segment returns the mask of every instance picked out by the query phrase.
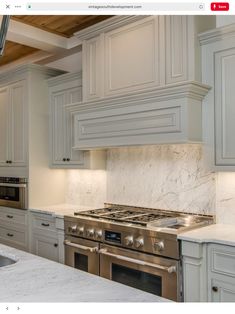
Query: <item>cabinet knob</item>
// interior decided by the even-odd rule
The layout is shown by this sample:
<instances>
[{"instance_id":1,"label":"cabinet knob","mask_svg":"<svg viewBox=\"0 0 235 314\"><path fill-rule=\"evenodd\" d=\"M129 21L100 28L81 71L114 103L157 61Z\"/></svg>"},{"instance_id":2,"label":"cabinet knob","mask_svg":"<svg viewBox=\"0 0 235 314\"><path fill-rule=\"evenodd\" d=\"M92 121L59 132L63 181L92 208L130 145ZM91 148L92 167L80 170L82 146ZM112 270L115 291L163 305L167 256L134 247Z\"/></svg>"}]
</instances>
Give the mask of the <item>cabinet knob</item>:
<instances>
[{"instance_id":1,"label":"cabinet knob","mask_svg":"<svg viewBox=\"0 0 235 314\"><path fill-rule=\"evenodd\" d=\"M10 160L7 162L10 164L13 162Z\"/></svg>"},{"instance_id":2,"label":"cabinet knob","mask_svg":"<svg viewBox=\"0 0 235 314\"><path fill-rule=\"evenodd\" d=\"M58 247L58 244L56 243L55 242L54 247Z\"/></svg>"},{"instance_id":3,"label":"cabinet knob","mask_svg":"<svg viewBox=\"0 0 235 314\"><path fill-rule=\"evenodd\" d=\"M7 163L9 163L8 159L6 162Z\"/></svg>"},{"instance_id":4,"label":"cabinet knob","mask_svg":"<svg viewBox=\"0 0 235 314\"><path fill-rule=\"evenodd\" d=\"M14 235L10 233L7 233L8 238L9 237L13 237Z\"/></svg>"},{"instance_id":5,"label":"cabinet knob","mask_svg":"<svg viewBox=\"0 0 235 314\"><path fill-rule=\"evenodd\" d=\"M66 158L63 158L63 162L67 161L66 160Z\"/></svg>"},{"instance_id":6,"label":"cabinet knob","mask_svg":"<svg viewBox=\"0 0 235 314\"><path fill-rule=\"evenodd\" d=\"M70 158L68 158L65 160L69 162L70 160Z\"/></svg>"},{"instance_id":7,"label":"cabinet knob","mask_svg":"<svg viewBox=\"0 0 235 314\"><path fill-rule=\"evenodd\" d=\"M14 218L13 217L12 215L7 215L6 217L10 219Z\"/></svg>"},{"instance_id":8,"label":"cabinet knob","mask_svg":"<svg viewBox=\"0 0 235 314\"><path fill-rule=\"evenodd\" d=\"M214 292L218 292L218 287L214 286L213 285L212 289Z\"/></svg>"}]
</instances>

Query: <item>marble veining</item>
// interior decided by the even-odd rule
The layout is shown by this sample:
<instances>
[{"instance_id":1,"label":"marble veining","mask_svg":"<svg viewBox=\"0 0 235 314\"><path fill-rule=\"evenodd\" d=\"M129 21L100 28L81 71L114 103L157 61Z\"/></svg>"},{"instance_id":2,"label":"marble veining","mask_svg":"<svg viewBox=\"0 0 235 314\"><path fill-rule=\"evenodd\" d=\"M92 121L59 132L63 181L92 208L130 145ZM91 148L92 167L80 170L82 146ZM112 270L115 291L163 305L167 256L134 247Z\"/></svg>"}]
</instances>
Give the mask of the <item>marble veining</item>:
<instances>
[{"instance_id":1,"label":"marble veining","mask_svg":"<svg viewBox=\"0 0 235 314\"><path fill-rule=\"evenodd\" d=\"M217 175L216 196L216 219L218 223L231 224L235 224L235 173L233 172L219 172Z\"/></svg>"},{"instance_id":2,"label":"marble veining","mask_svg":"<svg viewBox=\"0 0 235 314\"><path fill-rule=\"evenodd\" d=\"M0 302L90 302L164 302L169 300L114 282L64 265L12 248L0 244L0 251L7 256L14 256L19 260L16 264L0 268L0 276L1 280L0 291Z\"/></svg>"},{"instance_id":3,"label":"marble veining","mask_svg":"<svg viewBox=\"0 0 235 314\"><path fill-rule=\"evenodd\" d=\"M81 205L91 207L102 207L106 199L106 170L89 170L83 169L81 170L67 170L67 179L65 195L65 199L66 203L74 205Z\"/></svg>"},{"instance_id":4,"label":"marble veining","mask_svg":"<svg viewBox=\"0 0 235 314\"><path fill-rule=\"evenodd\" d=\"M188 144L186 145L165 145L138 147L132 147L112 149L108 150L107 167L107 202L131 205L143 206L147 207L204 214L215 214L215 174L207 170L205 166L202 151L202 145L198 144Z\"/></svg>"}]
</instances>

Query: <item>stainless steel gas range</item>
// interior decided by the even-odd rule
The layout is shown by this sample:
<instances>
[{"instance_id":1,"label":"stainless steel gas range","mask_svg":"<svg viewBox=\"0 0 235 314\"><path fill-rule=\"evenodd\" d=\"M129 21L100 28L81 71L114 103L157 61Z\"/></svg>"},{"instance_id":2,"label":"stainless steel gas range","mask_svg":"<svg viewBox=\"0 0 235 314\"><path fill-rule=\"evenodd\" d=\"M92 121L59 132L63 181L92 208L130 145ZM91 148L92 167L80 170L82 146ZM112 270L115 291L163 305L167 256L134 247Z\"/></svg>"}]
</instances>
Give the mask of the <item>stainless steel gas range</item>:
<instances>
[{"instance_id":1,"label":"stainless steel gas range","mask_svg":"<svg viewBox=\"0 0 235 314\"><path fill-rule=\"evenodd\" d=\"M182 301L182 278L180 252L180 244L177 240L177 235L184 231L204 226L213 223L213 216L187 214L178 212L110 204L105 204L104 208L79 212L75 212L73 216L65 216L65 264L87 272L98 275L172 300L178 301Z\"/></svg>"}]
</instances>

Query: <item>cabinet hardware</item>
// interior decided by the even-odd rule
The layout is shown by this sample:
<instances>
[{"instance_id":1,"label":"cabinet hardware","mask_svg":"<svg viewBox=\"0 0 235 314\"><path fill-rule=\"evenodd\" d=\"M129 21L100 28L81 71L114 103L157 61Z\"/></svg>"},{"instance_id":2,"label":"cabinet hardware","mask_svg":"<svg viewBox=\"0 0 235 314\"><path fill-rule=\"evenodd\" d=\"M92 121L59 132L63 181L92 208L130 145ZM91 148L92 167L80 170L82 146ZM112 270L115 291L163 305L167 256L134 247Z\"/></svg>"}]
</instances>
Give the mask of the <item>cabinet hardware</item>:
<instances>
[{"instance_id":1,"label":"cabinet hardware","mask_svg":"<svg viewBox=\"0 0 235 314\"><path fill-rule=\"evenodd\" d=\"M9 237L13 237L14 235L10 233L7 233L8 238Z\"/></svg>"},{"instance_id":2,"label":"cabinet hardware","mask_svg":"<svg viewBox=\"0 0 235 314\"><path fill-rule=\"evenodd\" d=\"M11 215L7 215L7 218L12 219L14 217Z\"/></svg>"},{"instance_id":3,"label":"cabinet hardware","mask_svg":"<svg viewBox=\"0 0 235 314\"><path fill-rule=\"evenodd\" d=\"M70 158L67 158L68 163L70 160Z\"/></svg>"},{"instance_id":4,"label":"cabinet hardware","mask_svg":"<svg viewBox=\"0 0 235 314\"><path fill-rule=\"evenodd\" d=\"M45 227L49 227L51 225L46 223L41 223L41 225Z\"/></svg>"},{"instance_id":5,"label":"cabinet hardware","mask_svg":"<svg viewBox=\"0 0 235 314\"><path fill-rule=\"evenodd\" d=\"M7 162L10 164L13 162L10 160Z\"/></svg>"},{"instance_id":6,"label":"cabinet hardware","mask_svg":"<svg viewBox=\"0 0 235 314\"><path fill-rule=\"evenodd\" d=\"M8 159L6 162L7 163L9 163Z\"/></svg>"},{"instance_id":7,"label":"cabinet hardware","mask_svg":"<svg viewBox=\"0 0 235 314\"><path fill-rule=\"evenodd\" d=\"M214 286L213 285L212 289L214 292L218 292L218 287Z\"/></svg>"},{"instance_id":8,"label":"cabinet hardware","mask_svg":"<svg viewBox=\"0 0 235 314\"><path fill-rule=\"evenodd\" d=\"M58 247L58 244L56 243L55 242L54 247Z\"/></svg>"},{"instance_id":9,"label":"cabinet hardware","mask_svg":"<svg viewBox=\"0 0 235 314\"><path fill-rule=\"evenodd\" d=\"M66 158L63 158L64 163L66 160Z\"/></svg>"}]
</instances>

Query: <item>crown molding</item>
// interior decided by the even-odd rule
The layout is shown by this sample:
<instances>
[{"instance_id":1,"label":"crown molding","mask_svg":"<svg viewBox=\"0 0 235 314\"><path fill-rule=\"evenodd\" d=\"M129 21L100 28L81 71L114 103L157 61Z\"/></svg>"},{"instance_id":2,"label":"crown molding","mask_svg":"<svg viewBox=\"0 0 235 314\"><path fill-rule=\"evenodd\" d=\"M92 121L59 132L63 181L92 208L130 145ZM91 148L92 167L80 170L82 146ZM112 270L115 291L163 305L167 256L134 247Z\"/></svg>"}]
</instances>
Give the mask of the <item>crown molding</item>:
<instances>
[{"instance_id":1,"label":"crown molding","mask_svg":"<svg viewBox=\"0 0 235 314\"><path fill-rule=\"evenodd\" d=\"M226 38L232 38L232 36L235 40L235 23L230 25L218 28L199 34L199 40L201 45L205 45L211 43L222 40Z\"/></svg>"},{"instance_id":2,"label":"crown molding","mask_svg":"<svg viewBox=\"0 0 235 314\"><path fill-rule=\"evenodd\" d=\"M81 40L89 39L93 37L97 36L102 33L105 32L112 30L116 28L124 26L128 24L142 19L148 16L144 15L136 15L138 16L132 15L134 16L115 16L103 21L93 25L75 33L74 32L74 36Z\"/></svg>"},{"instance_id":3,"label":"crown molding","mask_svg":"<svg viewBox=\"0 0 235 314\"><path fill-rule=\"evenodd\" d=\"M201 102L211 88L210 86L194 81L187 82L174 84L158 88L145 90L141 92L137 93L127 94L123 96L110 97L106 97L98 100L87 102L81 102L76 104L76 106L79 106L79 110L85 109L85 110L97 108L98 109L106 107L120 107L128 105L145 104L145 103L175 100L184 99L193 99Z\"/></svg>"},{"instance_id":4,"label":"crown molding","mask_svg":"<svg viewBox=\"0 0 235 314\"><path fill-rule=\"evenodd\" d=\"M47 80L48 84L48 86L53 87L51 86L56 86L56 85L69 82L73 80L79 80L82 85L82 71L78 71L80 72L71 73L67 73L59 75L55 77L50 78Z\"/></svg>"}]
</instances>

